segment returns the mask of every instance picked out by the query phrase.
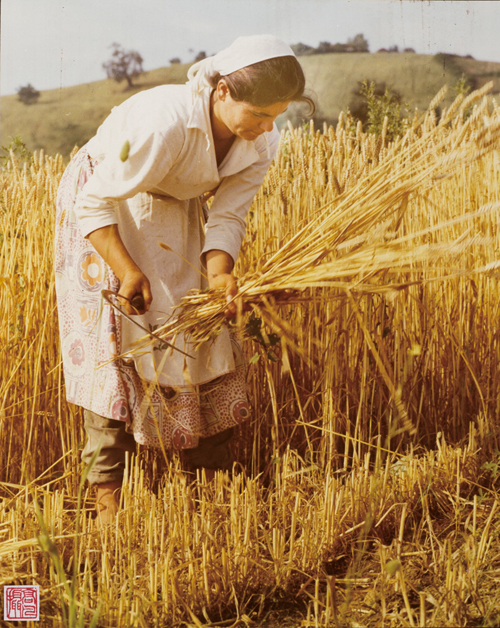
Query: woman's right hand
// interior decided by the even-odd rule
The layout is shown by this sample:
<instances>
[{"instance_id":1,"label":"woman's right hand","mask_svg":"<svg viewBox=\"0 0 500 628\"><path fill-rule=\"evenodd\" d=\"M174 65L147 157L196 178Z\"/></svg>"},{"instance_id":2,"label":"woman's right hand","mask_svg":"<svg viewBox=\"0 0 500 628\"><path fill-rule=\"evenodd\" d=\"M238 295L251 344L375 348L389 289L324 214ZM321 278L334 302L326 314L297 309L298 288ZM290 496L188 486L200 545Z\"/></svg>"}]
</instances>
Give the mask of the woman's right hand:
<instances>
[{"instance_id":1,"label":"woman's right hand","mask_svg":"<svg viewBox=\"0 0 500 628\"><path fill-rule=\"evenodd\" d=\"M151 292L150 282L134 261L125 247L121 238L116 223L95 230L88 235L88 239L97 252L111 268L120 281L120 288L118 294L123 296L121 303L126 313L132 315L143 314L148 311L153 298ZM143 300L142 307L133 307L130 302L135 298Z\"/></svg>"},{"instance_id":2,"label":"woman's right hand","mask_svg":"<svg viewBox=\"0 0 500 628\"><path fill-rule=\"evenodd\" d=\"M122 306L126 313L132 315L143 314L149 310L153 298L151 291L150 283L147 277L138 269L134 269L125 271L122 279L118 295L126 298L121 301ZM135 300L136 307L133 306L131 301Z\"/></svg>"}]
</instances>

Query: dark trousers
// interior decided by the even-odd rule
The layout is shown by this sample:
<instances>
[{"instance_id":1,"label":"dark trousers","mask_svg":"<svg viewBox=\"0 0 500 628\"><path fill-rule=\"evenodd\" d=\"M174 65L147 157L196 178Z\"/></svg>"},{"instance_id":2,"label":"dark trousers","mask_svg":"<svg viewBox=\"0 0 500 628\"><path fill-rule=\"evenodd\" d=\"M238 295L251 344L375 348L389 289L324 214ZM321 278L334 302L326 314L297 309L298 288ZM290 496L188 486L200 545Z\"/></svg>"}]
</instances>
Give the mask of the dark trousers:
<instances>
[{"instance_id":1,"label":"dark trousers","mask_svg":"<svg viewBox=\"0 0 500 628\"><path fill-rule=\"evenodd\" d=\"M118 420L105 418L85 409L84 414L84 424L87 436L87 441L82 453L82 459L87 465L101 441L101 448L96 461L88 476L88 481L93 484L97 484L123 480L125 465L126 452L135 453L136 445L133 435L126 431L126 423ZM200 438L197 448L183 450L182 454L188 470L193 471L203 468L221 470L231 470L233 461L230 445L234 432L234 428L230 428L206 438Z\"/></svg>"}]
</instances>

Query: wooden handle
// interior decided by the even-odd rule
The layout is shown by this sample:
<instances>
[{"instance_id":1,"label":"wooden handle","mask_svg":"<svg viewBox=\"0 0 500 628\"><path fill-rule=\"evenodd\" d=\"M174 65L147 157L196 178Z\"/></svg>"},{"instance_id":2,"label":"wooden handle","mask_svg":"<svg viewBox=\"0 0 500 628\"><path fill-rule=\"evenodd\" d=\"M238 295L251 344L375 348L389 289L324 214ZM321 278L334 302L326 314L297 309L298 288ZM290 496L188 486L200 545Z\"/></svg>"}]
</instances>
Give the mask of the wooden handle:
<instances>
[{"instance_id":1,"label":"wooden handle","mask_svg":"<svg viewBox=\"0 0 500 628\"><path fill-rule=\"evenodd\" d=\"M144 300L142 294L136 294L131 300L130 302L133 307L137 310L143 310L145 309L145 305Z\"/></svg>"}]
</instances>

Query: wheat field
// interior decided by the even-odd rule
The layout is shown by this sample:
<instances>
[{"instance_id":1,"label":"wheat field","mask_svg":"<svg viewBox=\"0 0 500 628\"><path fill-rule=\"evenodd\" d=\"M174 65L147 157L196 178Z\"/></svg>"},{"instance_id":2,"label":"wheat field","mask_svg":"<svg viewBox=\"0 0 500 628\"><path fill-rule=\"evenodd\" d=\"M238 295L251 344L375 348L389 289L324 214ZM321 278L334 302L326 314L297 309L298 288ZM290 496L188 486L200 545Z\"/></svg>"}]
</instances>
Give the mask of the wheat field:
<instances>
[{"instance_id":1,"label":"wheat field","mask_svg":"<svg viewBox=\"0 0 500 628\"><path fill-rule=\"evenodd\" d=\"M186 478L177 455L141 449L128 465L120 510L115 526L99 528L93 519L94 495L85 483L80 454L84 439L80 410L66 404L60 359L52 259L56 192L64 166L62 158L36 154L31 162L19 163L14 154L0 173L0 550L0 584L39 584L41 597L40 626L260 626L264 627L419 626L496 626L500 620L498 512L500 364L498 277L499 259L500 153L497 149L500 109L480 93L454 104L437 120L432 106L420 122L410 121L405 137L392 143L368 134L344 115L335 127L284 130L278 155L251 209L238 267L242 290L254 311L236 322L247 335L248 387L253 419L239 429L234 447L238 463L232 478L219 472L214 482ZM193 323L201 338L208 331L198 320ZM199 306L207 313L217 300Z\"/></svg>"}]
</instances>

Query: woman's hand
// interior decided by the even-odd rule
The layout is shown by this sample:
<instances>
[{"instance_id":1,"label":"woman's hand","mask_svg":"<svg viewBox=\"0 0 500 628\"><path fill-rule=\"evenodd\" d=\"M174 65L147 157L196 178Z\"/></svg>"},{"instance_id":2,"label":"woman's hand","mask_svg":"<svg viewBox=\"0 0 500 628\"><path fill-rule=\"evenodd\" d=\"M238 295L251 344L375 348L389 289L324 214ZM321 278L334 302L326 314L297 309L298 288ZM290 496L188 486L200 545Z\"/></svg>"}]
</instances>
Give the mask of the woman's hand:
<instances>
[{"instance_id":1,"label":"woman's hand","mask_svg":"<svg viewBox=\"0 0 500 628\"><path fill-rule=\"evenodd\" d=\"M238 289L236 279L232 274L226 273L211 277L209 276L209 289L224 289L228 305L226 311L226 318L234 318L237 314L237 303L232 299L237 295Z\"/></svg>"},{"instance_id":2,"label":"woman's hand","mask_svg":"<svg viewBox=\"0 0 500 628\"><path fill-rule=\"evenodd\" d=\"M206 253L206 262L209 285L209 289L224 289L228 305L226 312L226 317L233 318L237 315L238 305L233 299L238 294L238 289L236 279L232 273L234 262L231 256L223 250L211 250Z\"/></svg>"},{"instance_id":3,"label":"woman's hand","mask_svg":"<svg viewBox=\"0 0 500 628\"><path fill-rule=\"evenodd\" d=\"M121 302L125 311L130 315L143 314L148 311L153 298L149 281L133 260L125 247L118 231L118 226L114 224L96 230L90 233L88 238L92 245L117 276L121 283L118 295L125 297ZM135 297L136 308L130 303Z\"/></svg>"},{"instance_id":4,"label":"woman's hand","mask_svg":"<svg viewBox=\"0 0 500 628\"><path fill-rule=\"evenodd\" d=\"M132 269L125 272L119 289L118 296L123 296L127 300L121 300L122 306L127 313L132 315L143 314L148 311L152 300L152 294L149 280L141 271Z\"/></svg>"}]
</instances>

